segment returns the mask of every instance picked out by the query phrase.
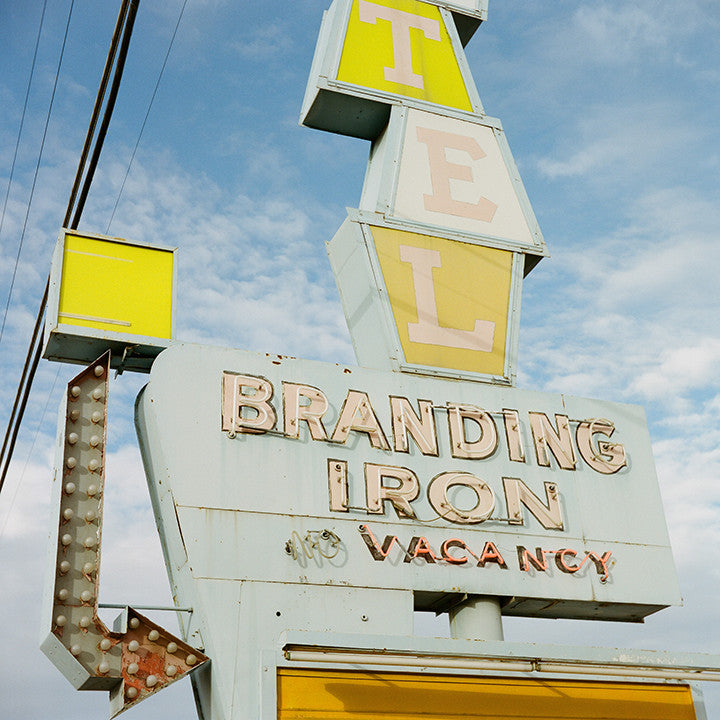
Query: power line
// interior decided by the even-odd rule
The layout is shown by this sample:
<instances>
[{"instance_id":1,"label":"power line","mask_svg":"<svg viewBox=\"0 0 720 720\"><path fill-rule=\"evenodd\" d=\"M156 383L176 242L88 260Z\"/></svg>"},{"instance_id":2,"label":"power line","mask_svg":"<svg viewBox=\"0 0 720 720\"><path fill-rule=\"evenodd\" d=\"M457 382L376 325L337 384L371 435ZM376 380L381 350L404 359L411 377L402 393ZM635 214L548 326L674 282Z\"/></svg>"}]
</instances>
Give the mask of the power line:
<instances>
[{"instance_id":1,"label":"power line","mask_svg":"<svg viewBox=\"0 0 720 720\"><path fill-rule=\"evenodd\" d=\"M15 167L28 103L30 91L35 70L39 45L42 31L47 4L47 0L45 0L42 10L38 32L30 71L19 128L9 177L7 189L4 200L2 214L0 218L0 236L2 233L7 205L14 175Z\"/></svg>"},{"instance_id":2,"label":"power line","mask_svg":"<svg viewBox=\"0 0 720 720\"><path fill-rule=\"evenodd\" d=\"M94 105L75 177L62 227L69 227L71 214L73 209L89 153L99 117L120 39L122 34L122 30L128 10L129 0L123 0L116 23L98 91Z\"/></svg>"},{"instance_id":3,"label":"power line","mask_svg":"<svg viewBox=\"0 0 720 720\"><path fill-rule=\"evenodd\" d=\"M42 350L42 335L40 331L47 304L49 285L48 279L28 349L23 374L19 383L13 407L0 454L0 489L1 491L6 477ZM124 0L121 9L116 26L116 34L122 28L122 39L113 77L113 81L106 105L101 126L97 136L83 186L70 229L77 228L102 147L114 106L126 58L139 0ZM84 168L84 160L88 155L85 153L78 168L73 188L78 187ZM72 192L65 218L71 215L74 196ZM112 51L106 63L112 65ZM91 120L90 137L93 133L94 124ZM107 83L101 83L103 93ZM97 98L102 102L100 91Z\"/></svg>"},{"instance_id":4,"label":"power line","mask_svg":"<svg viewBox=\"0 0 720 720\"><path fill-rule=\"evenodd\" d=\"M40 335L36 344L34 353L32 356L32 363L29 368L29 382L26 386L26 391L20 396L16 396L16 401L14 411L17 406L17 421L12 428L8 427L3 445L3 451L7 445L8 449L5 462L0 475L0 491L2 488L8 470L23 417L29 397L31 385L42 353L42 336Z\"/></svg>"},{"instance_id":5,"label":"power line","mask_svg":"<svg viewBox=\"0 0 720 720\"><path fill-rule=\"evenodd\" d=\"M112 114L120 85L139 2L139 0L130 0L127 12L123 34L112 83L108 97L105 109L81 192L78 198L74 216L70 228L77 229L94 175Z\"/></svg>"},{"instance_id":6,"label":"power line","mask_svg":"<svg viewBox=\"0 0 720 720\"><path fill-rule=\"evenodd\" d=\"M184 0L161 68L143 121L133 150L117 197L109 220L105 232L109 234L111 224L113 220L127 180L153 104L173 46L177 32L185 10L188 0Z\"/></svg>"},{"instance_id":7,"label":"power line","mask_svg":"<svg viewBox=\"0 0 720 720\"><path fill-rule=\"evenodd\" d=\"M34 195L38 175L41 162L58 81L60 71L65 50L69 27L75 0L71 0L71 4L69 10L62 44L46 119L39 153L33 177L31 189L14 267L2 323L0 327L0 342L3 335L15 282L22 248L26 232L29 215Z\"/></svg>"},{"instance_id":8,"label":"power line","mask_svg":"<svg viewBox=\"0 0 720 720\"><path fill-rule=\"evenodd\" d=\"M36 320L31 340L14 402L0 453L0 459L7 457L4 466L0 466L0 490L1 490L12 455L17 435L29 394L29 386L26 382L33 383L29 372L33 355L33 350L41 336L40 329L48 294L49 286L49 281L46 285L40 308ZM24 387L28 388L25 394L21 392ZM42 347L42 341L38 345Z\"/></svg>"}]
</instances>

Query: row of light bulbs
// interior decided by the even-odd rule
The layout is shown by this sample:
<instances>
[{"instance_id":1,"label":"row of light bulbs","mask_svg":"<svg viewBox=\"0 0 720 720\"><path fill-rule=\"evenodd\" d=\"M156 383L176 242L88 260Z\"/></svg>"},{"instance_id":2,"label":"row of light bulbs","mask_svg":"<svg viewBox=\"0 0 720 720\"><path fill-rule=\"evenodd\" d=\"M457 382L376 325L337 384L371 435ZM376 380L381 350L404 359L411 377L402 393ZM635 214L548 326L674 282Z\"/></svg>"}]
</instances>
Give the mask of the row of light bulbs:
<instances>
[{"instance_id":1,"label":"row of light bulbs","mask_svg":"<svg viewBox=\"0 0 720 720\"><path fill-rule=\"evenodd\" d=\"M57 565L59 577L67 577L75 566L78 570L85 586L76 596L84 606L89 606L90 613L81 616L75 625L83 635L92 637L100 633L94 622L96 590L96 574L99 562L99 526L101 511L101 498L103 479L101 458L92 457L85 463L79 462L84 452L102 453L102 432L105 416L105 410L95 409L88 415L93 431L85 449L81 440L82 428L77 424L83 422L82 399L83 390L80 384L72 384L68 392L68 401L66 448L63 466L63 478L61 518L61 529L59 533L59 556L63 558ZM56 591L57 612L53 631L61 640L66 631L70 634L73 593L65 585ZM108 638L101 638L93 648L86 642L71 642L68 647L69 652L80 661L83 651L99 649L103 654L95 669L99 675L107 675L112 667L105 654L114 646ZM94 403L104 403L105 391L101 384L90 390L89 399ZM93 368L89 379L95 378L104 385L107 369L98 363ZM87 552L93 553L95 557L80 564L70 561ZM91 476L86 488L81 492L83 464ZM80 517L86 526L98 525L83 537L83 530L76 524ZM94 505L81 514L79 505L86 500L95 500Z\"/></svg>"}]
</instances>

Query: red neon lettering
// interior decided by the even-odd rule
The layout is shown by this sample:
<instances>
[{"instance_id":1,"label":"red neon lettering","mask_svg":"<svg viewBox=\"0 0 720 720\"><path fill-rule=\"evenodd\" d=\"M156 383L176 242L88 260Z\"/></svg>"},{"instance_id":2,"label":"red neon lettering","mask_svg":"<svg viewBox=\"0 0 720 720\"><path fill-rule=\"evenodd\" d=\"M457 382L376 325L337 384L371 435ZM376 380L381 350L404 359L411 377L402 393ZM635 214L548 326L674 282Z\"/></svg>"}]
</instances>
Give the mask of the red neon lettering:
<instances>
[{"instance_id":1,"label":"red neon lettering","mask_svg":"<svg viewBox=\"0 0 720 720\"><path fill-rule=\"evenodd\" d=\"M612 551L607 551L601 557L594 552L587 552L587 556L595 565L597 573L601 576L600 580L603 582L607 581L609 575L608 562L612 554Z\"/></svg>"},{"instance_id":2,"label":"red neon lettering","mask_svg":"<svg viewBox=\"0 0 720 720\"><path fill-rule=\"evenodd\" d=\"M359 529L360 533L375 561L384 561L387 557L395 542L405 555L407 555L406 551L403 549L396 536L386 536L381 547L377 541L370 529L367 525L361 525Z\"/></svg>"},{"instance_id":3,"label":"red neon lettering","mask_svg":"<svg viewBox=\"0 0 720 720\"><path fill-rule=\"evenodd\" d=\"M569 556L573 558L577 557L577 552L571 549L563 548L555 552L555 562L558 568L563 572L572 574L580 570L587 559L587 557L578 565L568 565L564 557Z\"/></svg>"},{"instance_id":4,"label":"red neon lettering","mask_svg":"<svg viewBox=\"0 0 720 720\"><path fill-rule=\"evenodd\" d=\"M468 561L467 555L460 558L452 556L448 553L448 548L454 547L466 549L470 552L464 542L459 539L453 538L444 541L441 547L441 559L453 564L462 564Z\"/></svg>"},{"instance_id":5,"label":"red neon lettering","mask_svg":"<svg viewBox=\"0 0 720 720\"><path fill-rule=\"evenodd\" d=\"M419 557L426 561L426 563L436 563L436 558L432 550L429 545L428 541L425 537L419 536L421 537L413 537L410 542L404 561L406 563Z\"/></svg>"},{"instance_id":6,"label":"red neon lettering","mask_svg":"<svg viewBox=\"0 0 720 720\"><path fill-rule=\"evenodd\" d=\"M543 551L542 548L536 548L535 556L523 546L517 546L517 550L520 569L522 571L529 571L530 565L535 569L539 571L547 571L547 560Z\"/></svg>"},{"instance_id":7,"label":"red neon lettering","mask_svg":"<svg viewBox=\"0 0 720 720\"><path fill-rule=\"evenodd\" d=\"M493 542L486 542L478 562L478 567L484 567L487 562L495 562L502 568L506 569L507 565L499 551Z\"/></svg>"}]
</instances>

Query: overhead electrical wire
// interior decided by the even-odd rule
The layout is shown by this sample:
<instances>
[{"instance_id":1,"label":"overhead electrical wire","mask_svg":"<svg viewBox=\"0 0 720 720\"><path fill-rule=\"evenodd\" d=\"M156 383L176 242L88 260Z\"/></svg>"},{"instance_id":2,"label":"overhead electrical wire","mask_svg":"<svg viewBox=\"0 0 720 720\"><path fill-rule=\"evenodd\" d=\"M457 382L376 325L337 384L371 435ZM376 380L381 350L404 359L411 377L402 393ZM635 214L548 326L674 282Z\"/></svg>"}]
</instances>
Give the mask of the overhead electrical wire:
<instances>
[{"instance_id":1,"label":"overhead electrical wire","mask_svg":"<svg viewBox=\"0 0 720 720\"><path fill-rule=\"evenodd\" d=\"M143 121L124 176L121 186L105 231L108 234L124 189L148 119L162 78L185 10L188 0L184 0L161 68Z\"/></svg>"},{"instance_id":2,"label":"overhead electrical wire","mask_svg":"<svg viewBox=\"0 0 720 720\"><path fill-rule=\"evenodd\" d=\"M78 198L73 219L69 227L73 229L77 229L81 217L102 149L114 108L123 72L139 2L139 0L130 0L126 15L124 28L113 79L102 120L88 167L82 189ZM123 8L128 3L124 2Z\"/></svg>"},{"instance_id":3,"label":"overhead electrical wire","mask_svg":"<svg viewBox=\"0 0 720 720\"><path fill-rule=\"evenodd\" d=\"M135 18L140 0L123 0L96 102L67 210L64 224L69 230L77 228L98 161L118 92ZM46 310L49 288L48 278L28 350L23 371L0 452L0 488L1 492L9 468L18 434L42 350L42 320ZM95 134L95 128L107 86L107 82L116 52L117 45L115 38L123 33L113 77L112 85L106 102L101 125L96 138L89 165L85 168L91 139ZM74 199L84 173L85 180L76 204ZM71 223L66 222L73 212L73 204L75 212Z\"/></svg>"},{"instance_id":4,"label":"overhead electrical wire","mask_svg":"<svg viewBox=\"0 0 720 720\"><path fill-rule=\"evenodd\" d=\"M1 541L7 527L24 477L34 450L40 431L43 426L57 382L60 372L60 367L58 367L53 382L52 387L49 393L41 416L37 424L31 445L25 460L18 484L17 484L6 513L4 522L0 526L0 539Z\"/></svg>"},{"instance_id":5,"label":"overhead electrical wire","mask_svg":"<svg viewBox=\"0 0 720 720\"><path fill-rule=\"evenodd\" d=\"M49 284L46 284L40 311L37 315L29 349L26 357L21 377L4 438L2 448L0 452L0 489L1 491L13 452L17 436L28 398L33 376L39 362L38 351L43 342L37 342L41 337L40 331L43 315L43 308L47 301Z\"/></svg>"},{"instance_id":6,"label":"overhead electrical wire","mask_svg":"<svg viewBox=\"0 0 720 720\"><path fill-rule=\"evenodd\" d=\"M28 202L13 271L6 305L0 330L0 341L1 341L6 323L8 313L25 236L31 207L33 199L46 139L61 67L64 55L71 18L75 0L72 0L69 11L54 81L49 105L46 117L43 134L34 173Z\"/></svg>"},{"instance_id":7,"label":"overhead electrical wire","mask_svg":"<svg viewBox=\"0 0 720 720\"><path fill-rule=\"evenodd\" d=\"M2 489L14 448L29 397L31 385L31 381L30 384L26 385L27 391L21 394L19 405L17 403L18 398L16 398L17 416L17 420L13 427L8 441L8 434L7 432L3 444L3 448L7 447L7 457L0 476L0 490ZM30 367L29 378L33 378L37 369L41 355L42 349L42 342L40 337L40 342L36 343L35 349Z\"/></svg>"},{"instance_id":8,"label":"overhead electrical wire","mask_svg":"<svg viewBox=\"0 0 720 720\"><path fill-rule=\"evenodd\" d=\"M123 0L111 43L69 200L63 224L64 229L77 229L97 165L117 96L139 3L139 0ZM14 449L17 437L41 354L42 342L40 329L47 305L49 282L48 278L37 316L21 378L0 454L0 490L2 490ZM120 199L154 101L188 1L184 0L136 142L108 225L108 231ZM85 167L99 117L113 64L121 37L122 41L111 88L105 108L102 124L95 140L95 144L90 163L85 172ZM75 202L84 173L85 178L79 200ZM75 212L71 222L73 207Z\"/></svg>"},{"instance_id":9,"label":"overhead electrical wire","mask_svg":"<svg viewBox=\"0 0 720 720\"><path fill-rule=\"evenodd\" d=\"M75 177L62 227L69 227L72 212L83 175L83 172L91 146L112 69L115 57L122 33L122 29L129 4L129 0L123 0L112 38L106 61L89 124Z\"/></svg>"},{"instance_id":10,"label":"overhead electrical wire","mask_svg":"<svg viewBox=\"0 0 720 720\"><path fill-rule=\"evenodd\" d=\"M9 196L14 176L15 167L28 104L31 86L35 70L40 40L44 23L45 14L47 6L47 0L45 0L42 10L30 72L18 132L15 148L10 170L7 188L3 204L2 214L0 216L0 236L2 233Z\"/></svg>"}]
</instances>

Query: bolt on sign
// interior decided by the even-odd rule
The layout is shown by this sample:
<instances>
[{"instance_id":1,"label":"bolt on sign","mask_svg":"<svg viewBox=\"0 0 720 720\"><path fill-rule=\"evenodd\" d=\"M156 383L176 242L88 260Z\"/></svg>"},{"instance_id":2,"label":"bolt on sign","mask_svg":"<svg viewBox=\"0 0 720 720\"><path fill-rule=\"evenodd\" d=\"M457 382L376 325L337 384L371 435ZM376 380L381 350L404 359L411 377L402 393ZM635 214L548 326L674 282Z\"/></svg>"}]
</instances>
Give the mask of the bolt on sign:
<instances>
[{"instance_id":1,"label":"bolt on sign","mask_svg":"<svg viewBox=\"0 0 720 720\"><path fill-rule=\"evenodd\" d=\"M45 359L85 364L112 348L114 366L126 369L148 372L153 359L170 343L174 328L174 249L131 242L121 239L62 230L52 260L44 352Z\"/></svg>"}]
</instances>

